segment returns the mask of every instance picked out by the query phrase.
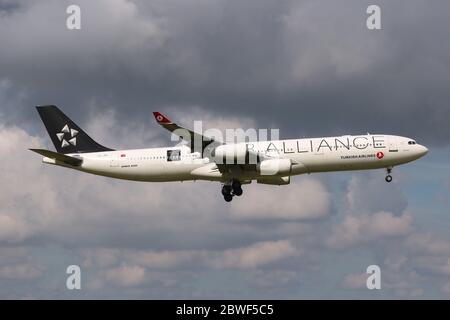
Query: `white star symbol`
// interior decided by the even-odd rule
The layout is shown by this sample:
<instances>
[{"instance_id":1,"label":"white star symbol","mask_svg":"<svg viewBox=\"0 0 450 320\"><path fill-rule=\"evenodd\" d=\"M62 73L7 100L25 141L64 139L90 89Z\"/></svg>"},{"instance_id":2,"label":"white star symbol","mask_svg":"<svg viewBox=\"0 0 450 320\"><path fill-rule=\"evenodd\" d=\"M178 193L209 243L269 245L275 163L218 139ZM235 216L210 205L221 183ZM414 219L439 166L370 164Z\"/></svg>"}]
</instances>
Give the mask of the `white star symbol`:
<instances>
[{"instance_id":1,"label":"white star symbol","mask_svg":"<svg viewBox=\"0 0 450 320\"><path fill-rule=\"evenodd\" d=\"M62 148L66 147L70 145L76 146L77 141L76 138L78 131L74 129L70 129L68 125L67 124L60 130L62 131L56 134L56 135L61 142L61 146ZM69 135L69 139L66 140L65 137L67 133Z\"/></svg>"}]
</instances>

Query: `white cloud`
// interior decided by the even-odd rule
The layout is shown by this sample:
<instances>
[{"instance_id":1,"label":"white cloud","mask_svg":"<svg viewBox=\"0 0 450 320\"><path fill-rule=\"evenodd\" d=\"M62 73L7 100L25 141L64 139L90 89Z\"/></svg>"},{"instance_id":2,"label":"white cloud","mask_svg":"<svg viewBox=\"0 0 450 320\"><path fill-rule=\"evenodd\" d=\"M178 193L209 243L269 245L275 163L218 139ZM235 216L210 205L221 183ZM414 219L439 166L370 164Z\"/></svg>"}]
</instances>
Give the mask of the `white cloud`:
<instances>
[{"instance_id":1,"label":"white cloud","mask_svg":"<svg viewBox=\"0 0 450 320\"><path fill-rule=\"evenodd\" d=\"M405 241L405 247L411 252L421 254L439 255L440 256L450 255L450 242L438 238L430 232L416 232L407 237Z\"/></svg>"},{"instance_id":2,"label":"white cloud","mask_svg":"<svg viewBox=\"0 0 450 320\"><path fill-rule=\"evenodd\" d=\"M375 240L380 239L384 240L390 237L406 236L413 231L412 220L412 216L406 212L401 216L397 217L388 212L378 212L373 214L350 215L346 215L341 223L333 226L331 235L327 238L326 243L329 247L336 248L346 247L361 243L368 243Z\"/></svg>"},{"instance_id":3,"label":"white cloud","mask_svg":"<svg viewBox=\"0 0 450 320\"><path fill-rule=\"evenodd\" d=\"M268 186L259 184L255 185L244 185L244 199L236 199L237 201L232 202L231 211L234 218L239 219L306 219L304 220L323 218L327 216L331 213L331 196L323 184L318 180L304 176L294 177L291 184L287 186Z\"/></svg>"},{"instance_id":4,"label":"white cloud","mask_svg":"<svg viewBox=\"0 0 450 320\"><path fill-rule=\"evenodd\" d=\"M392 213L395 215L401 215L407 207L407 200L405 195L401 189L395 184L386 184L380 171L358 175L353 175L349 183L346 196L348 211L356 214L377 212L382 211L387 211Z\"/></svg>"},{"instance_id":5,"label":"white cloud","mask_svg":"<svg viewBox=\"0 0 450 320\"><path fill-rule=\"evenodd\" d=\"M37 236L43 238L50 237L58 243L84 243L82 266L98 272L99 277L91 280L89 290L103 290L108 282L118 287L131 288L151 283L161 287L174 286L187 274L191 276L200 270L219 269L239 269L247 272L261 270L265 271L264 266L279 263L302 254L313 260L317 256L316 247L324 240L330 249L350 247L361 243L376 246L376 242L382 240L389 244L393 238L405 259L387 262L391 275L382 275L392 283L384 287L401 296L421 295L417 277L404 274L410 260L412 269L421 272L431 271L439 276L448 274L446 261L429 259L429 265L424 265L409 257L416 254L445 255L450 254L450 245L445 241L437 239L430 234L414 232L412 215L405 211L400 215L385 211L370 211L378 207L375 203L367 205L364 199L371 198L360 189L374 195L377 184L360 178L351 180L346 203L348 207L341 223L332 226L329 236L321 237L322 232L328 233L327 227L306 223L329 216L331 209L331 195L321 182L308 176L301 176L290 186L275 187L259 185L244 186L244 196L235 200L229 208L222 202L219 186L212 191L209 184L147 184L120 182L41 164L40 157L27 151L26 147L38 147L44 144L44 139L33 137L20 128L1 126L0 131L0 152L11 155L14 165L0 168L4 184L0 195L3 205L0 209L0 236L2 241L19 243ZM42 277L44 270L32 263L20 257L0 266L1 279L31 280ZM210 241L195 242L196 249L185 249L181 240L167 244L171 232L177 234L177 238L189 241L211 228L220 240L227 234L231 234L229 242L220 249L208 247ZM273 282L299 279L296 274L280 272L273 275L273 281L252 282L256 287L281 288ZM117 125L117 119L113 116L98 117L94 127L100 132L106 132ZM275 220L271 233L261 235L261 227L250 222L261 220ZM247 246L239 246L239 239L248 235L260 239ZM354 287L354 278L349 276L343 283L348 287ZM131 131L125 133L138 140L142 131ZM404 207L401 197L397 206L394 202L387 207L399 209ZM168 272L162 276L163 281L158 281L155 271ZM285 219L300 219L302 223L285 222ZM93 249L94 244L109 246L102 249ZM136 244L142 247L143 240L146 244L144 250L136 249ZM273 235L287 239L274 242ZM3 259L10 255L3 251L0 255ZM161 234L168 237L156 242ZM302 249L298 249L297 241L302 242ZM24 179L39 183L23 183ZM118 249L119 242L126 249ZM80 211L80 200L84 207ZM175 193L177 201L172 201Z\"/></svg>"},{"instance_id":6,"label":"white cloud","mask_svg":"<svg viewBox=\"0 0 450 320\"><path fill-rule=\"evenodd\" d=\"M105 272L105 277L108 282L123 287L133 287L138 285L142 283L145 279L145 269L139 266L134 266L122 265L122 266L115 268L109 270Z\"/></svg>"},{"instance_id":7,"label":"white cloud","mask_svg":"<svg viewBox=\"0 0 450 320\"><path fill-rule=\"evenodd\" d=\"M413 230L412 221L412 216L406 211L402 216L398 217L394 216L390 213L386 212L379 212L372 215L370 220L368 223L368 228L369 234L375 237L392 237L404 235L409 234Z\"/></svg>"},{"instance_id":8,"label":"white cloud","mask_svg":"<svg viewBox=\"0 0 450 320\"><path fill-rule=\"evenodd\" d=\"M150 109L147 113L142 114L142 117L146 117L148 121L144 123L137 124L133 122L129 122L129 118L122 120L117 117L117 113L111 105L103 102L95 101L89 103L93 110L102 110L102 113L89 114L89 121L84 129L92 138L101 144L114 149L133 149L155 147L163 146L163 142L157 136L165 132L154 120ZM166 131L168 137L171 133ZM164 140L167 144L168 138Z\"/></svg>"},{"instance_id":9,"label":"white cloud","mask_svg":"<svg viewBox=\"0 0 450 320\"><path fill-rule=\"evenodd\" d=\"M259 289L266 290L270 290L274 288L287 290L292 289L296 290L296 289L301 287L300 279L300 275L298 271L286 270L265 270L257 269L250 272L248 278L249 284Z\"/></svg>"},{"instance_id":10,"label":"white cloud","mask_svg":"<svg viewBox=\"0 0 450 320\"><path fill-rule=\"evenodd\" d=\"M0 280L11 280L22 281L35 280L41 277L45 271L46 268L31 255L32 250L22 247L0 247Z\"/></svg>"},{"instance_id":11,"label":"white cloud","mask_svg":"<svg viewBox=\"0 0 450 320\"><path fill-rule=\"evenodd\" d=\"M0 152L8 157L9 163L0 168L0 175L2 179L2 192L0 192L0 241L20 242L37 235L54 236L62 240L72 238L101 239L101 235L92 236L92 230L103 230L103 236L108 237L109 231L103 227L107 225L115 229L119 228L118 224L122 223L123 230L131 231L134 225L139 224L138 228L153 228L155 216L159 216L159 222L168 225L173 219L175 228L177 218L197 218L209 214L207 210L217 202L223 203L220 197L220 186L217 184L217 197L204 197L204 192L210 190L205 184L179 183L156 184L120 181L95 176L63 168L41 164L41 157L27 150L29 148L41 148L49 137L39 138L32 136L20 128L13 126L4 126L0 124ZM117 125L115 118L92 117L97 131L106 132L110 128ZM139 139L144 130L134 131L130 128L122 131L121 139ZM192 205L200 202L204 205L204 210L185 210L186 206L194 209ZM175 193L179 201L172 201ZM82 210L78 209L81 202L84 206ZM196 192L186 192L195 188ZM88 124L89 129L94 126ZM173 212L169 215L164 213Z\"/></svg>"},{"instance_id":12,"label":"white cloud","mask_svg":"<svg viewBox=\"0 0 450 320\"><path fill-rule=\"evenodd\" d=\"M232 249L226 250L210 260L211 265L217 268L254 268L273 262L290 257L297 256L300 252L287 240L281 240L279 241L270 241L257 243L244 248Z\"/></svg>"},{"instance_id":13,"label":"white cloud","mask_svg":"<svg viewBox=\"0 0 450 320\"><path fill-rule=\"evenodd\" d=\"M370 83L388 80L384 71L404 58L403 51L418 42L395 34L389 51L382 44L389 32L368 34L364 27L364 6L349 6L337 9L333 2L318 5L314 2L273 4L269 1L231 6L228 1L169 2L165 1L81 0L83 30L71 33L65 27L67 1L21 0L17 10L12 0L5 3L14 7L1 12L0 27L2 76L12 80L0 80L1 117L32 132L37 127L24 125L30 120L30 105L52 99L57 103L66 104L70 115L88 118L87 132L110 147L136 147L163 144L156 139L166 133L154 123L149 107L169 106L168 116L188 126L194 118L205 120L205 126L222 128L255 127L255 120L284 121L291 131L340 131L343 127L361 130L361 121L352 121L352 115L372 110L363 126L395 128L406 132L412 128L423 139L447 141L445 117L447 97L445 60L439 59L442 43L437 51L424 44L426 51L413 54L406 74L391 77L400 87L386 85L387 91L378 91ZM201 277L205 270L220 273L227 268L239 268L238 273L269 277L259 280L267 292L274 286L287 287L305 267L309 263L305 274L321 285L320 271L327 270L321 250L325 240L336 237L341 246L349 246L350 264L356 255L352 245L364 243L367 254L383 259L391 289L410 295L421 294L414 272L428 274L432 270L432 277L447 277L449 244L430 235L414 232L412 219L401 183L386 185L380 170L374 176L354 174L345 197L347 202L334 219L328 219L333 201L339 199L340 186L334 180L329 188L319 181L306 176L295 178L292 186L274 187L258 185L244 186L244 196L227 205L221 200L219 184L147 184L112 180L40 164L40 157L25 150L28 146L50 145L48 137L36 138L17 127L9 126L0 130L0 152L7 155L0 171L0 243L27 245L32 253L49 244L64 247L57 253L52 252L40 258L53 268L65 259L59 255L72 254L71 249L91 252L81 256L82 266L107 274L117 286L134 287L160 276L168 286L181 279L181 284L167 294L159 292L160 287L150 288L160 297L180 292L186 283L180 274ZM33 274L31 261L0 248L0 265L7 279L20 278ZM431 6L414 4L408 9L405 30L414 26L415 20L422 19L444 35L446 15L436 15ZM425 126L416 126L409 121L401 128L399 118L404 119L405 114L442 130L439 134ZM419 95L434 92L431 104L438 108L423 107L424 100L410 94L412 86ZM138 117L148 118L144 125L123 121L119 117ZM338 105L348 117L320 117L326 113L333 113ZM92 288L101 288L106 280L100 277L89 282ZM53 288L39 283L39 290L32 292L38 297ZM390 121L379 121L380 109L388 108ZM312 90L298 85L312 82L322 90ZM421 268L417 256L429 261L430 268ZM389 55L394 59L378 67L377 63ZM287 259L303 252L306 259ZM289 264L296 272L278 270ZM50 283L55 283L56 275L47 274ZM377 107L360 108L364 101ZM2 285L1 296L11 289ZM308 120L299 128L299 117ZM415 72L424 83L415 82ZM205 104L207 108L185 107ZM424 122L423 109L430 119ZM352 35L344 39L336 33ZM24 88L30 95L23 100ZM121 288L117 291L127 296L126 290ZM354 81L341 83L335 78ZM90 109L94 114L79 114ZM343 223L333 226L341 217Z\"/></svg>"},{"instance_id":14,"label":"white cloud","mask_svg":"<svg viewBox=\"0 0 450 320\"><path fill-rule=\"evenodd\" d=\"M439 267L439 271L443 274L448 275L450 275L450 258L448 258L445 264Z\"/></svg>"},{"instance_id":15,"label":"white cloud","mask_svg":"<svg viewBox=\"0 0 450 320\"><path fill-rule=\"evenodd\" d=\"M137 272L135 267L139 265L139 270L144 269L153 271L164 270L188 270L193 268L242 269L255 269L274 262L280 261L287 258L299 256L302 251L294 246L287 240L279 240L277 241L271 241L257 242L248 246L237 248L221 250L166 250L162 251L146 250L124 249L93 249L83 250L82 254L85 258L84 267L92 269L107 269L107 279L112 279L114 275L122 275L126 276L129 270L133 274L141 275L140 282L144 276L142 272ZM134 267L130 269L129 265ZM133 284L137 285L138 281ZM129 286L133 286L130 282Z\"/></svg>"},{"instance_id":16,"label":"white cloud","mask_svg":"<svg viewBox=\"0 0 450 320\"><path fill-rule=\"evenodd\" d=\"M0 241L16 242L23 240L41 230L58 219L59 208L57 194L57 186L52 183L51 178L40 174L39 170L40 164L39 158L26 149L38 145L42 142L41 140L35 137L30 136L22 129L15 127L7 127L0 125L0 153L9 158L8 165L1 166L0 171L0 175L2 179L2 192L0 192L0 201L2 205L0 208Z\"/></svg>"},{"instance_id":17,"label":"white cloud","mask_svg":"<svg viewBox=\"0 0 450 320\"><path fill-rule=\"evenodd\" d=\"M42 268L33 264L29 263L23 263L21 264L4 266L0 267L0 279L17 280L33 280L40 277L43 273Z\"/></svg>"},{"instance_id":18,"label":"white cloud","mask_svg":"<svg viewBox=\"0 0 450 320\"><path fill-rule=\"evenodd\" d=\"M450 292L450 282L447 282L443 284L441 288L441 291L444 293L449 294Z\"/></svg>"},{"instance_id":19,"label":"white cloud","mask_svg":"<svg viewBox=\"0 0 450 320\"><path fill-rule=\"evenodd\" d=\"M90 267L97 266L101 268L105 268L113 266L118 263L120 257L119 256L120 252L118 250L109 248L97 248L95 249L87 249L83 250L82 254L84 258L83 262L83 266L88 268Z\"/></svg>"},{"instance_id":20,"label":"white cloud","mask_svg":"<svg viewBox=\"0 0 450 320\"><path fill-rule=\"evenodd\" d=\"M201 251L166 251L154 252L156 251L144 251L132 252L126 255L126 259L134 262L140 265L151 268L162 269L166 269L173 268L192 263L195 260L204 260L205 254Z\"/></svg>"},{"instance_id":21,"label":"white cloud","mask_svg":"<svg viewBox=\"0 0 450 320\"><path fill-rule=\"evenodd\" d=\"M396 186L387 185L378 175L367 173L369 174L354 175L349 182L345 196L345 200L344 214L340 222L336 223L332 228L331 233L326 239L326 245L331 248L342 248L364 243L369 243L379 240L387 240L393 237L404 237L410 234L414 231L413 220L411 213L407 211L407 201L402 191Z\"/></svg>"},{"instance_id":22,"label":"white cloud","mask_svg":"<svg viewBox=\"0 0 450 320\"><path fill-rule=\"evenodd\" d=\"M353 274L347 274L341 284L344 288L349 289L367 289L367 280L369 275L366 273L357 273Z\"/></svg>"}]
</instances>

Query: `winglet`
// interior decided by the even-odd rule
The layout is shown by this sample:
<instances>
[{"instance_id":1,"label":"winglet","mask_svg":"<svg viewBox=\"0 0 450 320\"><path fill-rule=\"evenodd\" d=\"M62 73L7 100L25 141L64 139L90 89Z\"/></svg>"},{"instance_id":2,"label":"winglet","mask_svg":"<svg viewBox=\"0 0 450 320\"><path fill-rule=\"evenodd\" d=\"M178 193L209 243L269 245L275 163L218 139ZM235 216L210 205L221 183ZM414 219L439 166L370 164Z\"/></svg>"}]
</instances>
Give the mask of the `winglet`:
<instances>
[{"instance_id":1,"label":"winglet","mask_svg":"<svg viewBox=\"0 0 450 320\"><path fill-rule=\"evenodd\" d=\"M165 116L159 112L153 112L153 114L156 120L159 124L171 124L172 122Z\"/></svg>"}]
</instances>

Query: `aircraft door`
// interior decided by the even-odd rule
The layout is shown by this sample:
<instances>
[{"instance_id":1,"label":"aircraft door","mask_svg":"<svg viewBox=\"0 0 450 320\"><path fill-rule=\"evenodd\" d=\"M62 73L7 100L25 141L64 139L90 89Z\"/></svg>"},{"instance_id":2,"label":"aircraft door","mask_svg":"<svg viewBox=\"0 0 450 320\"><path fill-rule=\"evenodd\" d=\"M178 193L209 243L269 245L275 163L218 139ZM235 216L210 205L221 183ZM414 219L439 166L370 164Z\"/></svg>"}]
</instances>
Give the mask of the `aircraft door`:
<instances>
[{"instance_id":1,"label":"aircraft door","mask_svg":"<svg viewBox=\"0 0 450 320\"><path fill-rule=\"evenodd\" d=\"M119 167L119 159L121 158L117 157L113 157L110 162L110 167Z\"/></svg>"},{"instance_id":2,"label":"aircraft door","mask_svg":"<svg viewBox=\"0 0 450 320\"><path fill-rule=\"evenodd\" d=\"M399 144L399 142L397 138L391 136L391 137L388 138L388 148L389 152L398 152Z\"/></svg>"}]
</instances>

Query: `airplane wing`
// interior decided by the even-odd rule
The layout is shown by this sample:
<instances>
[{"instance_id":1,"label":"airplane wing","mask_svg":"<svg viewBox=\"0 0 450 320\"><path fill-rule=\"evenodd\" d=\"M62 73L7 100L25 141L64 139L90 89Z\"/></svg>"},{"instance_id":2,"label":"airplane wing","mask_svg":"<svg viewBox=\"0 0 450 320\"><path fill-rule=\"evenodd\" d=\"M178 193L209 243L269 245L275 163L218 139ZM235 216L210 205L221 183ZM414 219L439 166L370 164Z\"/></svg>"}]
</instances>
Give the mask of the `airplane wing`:
<instances>
[{"instance_id":1,"label":"airplane wing","mask_svg":"<svg viewBox=\"0 0 450 320\"><path fill-rule=\"evenodd\" d=\"M70 165L77 166L81 165L81 164L83 160L79 158L74 157L59 153L48 150L40 149L28 149L45 157L57 160L65 163Z\"/></svg>"},{"instance_id":2,"label":"airplane wing","mask_svg":"<svg viewBox=\"0 0 450 320\"><path fill-rule=\"evenodd\" d=\"M229 171L234 166L249 167L253 168L257 163L248 164L233 164L217 163L213 157L207 156L215 154L215 149L226 147L226 144L220 141L214 140L213 138L207 137L193 131L180 126L174 123L165 116L159 112L153 112L156 121L163 127L190 144L191 152L199 152L211 160L215 162L218 168L221 172ZM251 150L247 150L247 158L256 159L256 163L267 158L265 155L255 152ZM207 147L209 152L204 152Z\"/></svg>"},{"instance_id":3,"label":"airplane wing","mask_svg":"<svg viewBox=\"0 0 450 320\"><path fill-rule=\"evenodd\" d=\"M213 148L223 144L223 142L215 140L214 139L195 132L186 128L182 127L171 121L165 116L159 112L153 112L156 121L164 128L168 130L174 134L178 136L189 144L192 152L198 152L203 153L206 147Z\"/></svg>"}]
</instances>

